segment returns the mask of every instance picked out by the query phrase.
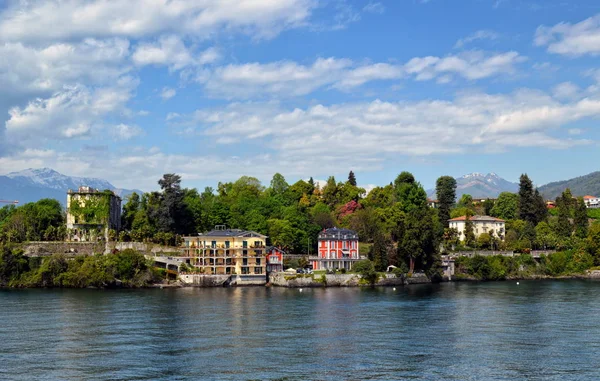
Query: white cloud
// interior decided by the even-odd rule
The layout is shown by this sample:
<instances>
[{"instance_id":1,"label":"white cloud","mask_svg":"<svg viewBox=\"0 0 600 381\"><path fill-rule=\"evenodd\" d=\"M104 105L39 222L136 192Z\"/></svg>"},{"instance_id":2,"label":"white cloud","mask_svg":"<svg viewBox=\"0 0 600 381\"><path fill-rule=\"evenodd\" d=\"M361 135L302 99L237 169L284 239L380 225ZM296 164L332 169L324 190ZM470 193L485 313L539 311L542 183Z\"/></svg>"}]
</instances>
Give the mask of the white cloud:
<instances>
[{"instance_id":1,"label":"white cloud","mask_svg":"<svg viewBox=\"0 0 600 381\"><path fill-rule=\"evenodd\" d=\"M19 146L34 143L38 145L45 140L58 140L80 138L89 138L93 133L102 128L104 118L110 115L117 115L126 111L125 105L130 98L132 89L137 86L137 81L130 78L121 78L111 87L89 88L82 85L67 87L47 98L39 98L30 102L24 107L14 107L9 110L9 118L5 124L6 129L5 133L8 140Z\"/></svg>"},{"instance_id":2,"label":"white cloud","mask_svg":"<svg viewBox=\"0 0 600 381\"><path fill-rule=\"evenodd\" d=\"M584 131L581 129L577 128L573 128L568 130L569 135L576 135L574 136L581 135Z\"/></svg>"},{"instance_id":3,"label":"white cloud","mask_svg":"<svg viewBox=\"0 0 600 381\"><path fill-rule=\"evenodd\" d=\"M374 2L370 1L363 9L363 11L370 13L382 14L385 12L385 8L381 2Z\"/></svg>"},{"instance_id":4,"label":"white cloud","mask_svg":"<svg viewBox=\"0 0 600 381\"><path fill-rule=\"evenodd\" d=\"M559 84L553 88L553 94L555 98L562 99L571 99L576 98L582 94L582 90L576 85L570 82L564 82Z\"/></svg>"},{"instance_id":5,"label":"white cloud","mask_svg":"<svg viewBox=\"0 0 600 381\"><path fill-rule=\"evenodd\" d=\"M481 93L461 94L452 101L432 100L413 102L386 102L377 100L372 102L331 105L317 105L304 109L285 110L275 104L237 103L221 109L197 111L194 115L172 117L170 124L183 130L185 134L197 133L211 137L220 144L233 144L251 139L257 139L293 161L315 169L322 163L343 161L353 168L372 168L380 164L385 158L411 154L415 156L496 151L516 147L531 147L536 146L561 149L590 142L585 140L560 137L562 127L580 120L600 116L600 99L586 98L570 103L563 103L541 92L530 90L520 90L508 95L492 95ZM229 131L225 137L222 131Z\"/></svg>"},{"instance_id":6,"label":"white cloud","mask_svg":"<svg viewBox=\"0 0 600 381\"><path fill-rule=\"evenodd\" d=\"M189 66L203 65L217 61L220 57L219 51L213 47L197 54L189 50L180 37L172 35L170 36L163 36L153 43L142 43L137 46L131 60L138 66L153 65L167 66L172 70L180 70Z\"/></svg>"},{"instance_id":7,"label":"white cloud","mask_svg":"<svg viewBox=\"0 0 600 381\"><path fill-rule=\"evenodd\" d=\"M176 94L176 90L171 88L166 87L164 88L163 88L160 95L163 100L166 100L171 98L175 96Z\"/></svg>"},{"instance_id":8,"label":"white cloud","mask_svg":"<svg viewBox=\"0 0 600 381\"><path fill-rule=\"evenodd\" d=\"M348 90L372 81L385 80L397 80L411 76L418 80L436 80L441 83L446 83L458 76L470 80L477 80L494 76L515 73L517 64L527 59L515 52L492 54L476 51L472 51L444 57L416 57L405 64L375 63L358 63L348 59L331 57L317 59L310 65L304 65L291 61L282 61L267 63L232 64L210 70L201 70L196 78L212 96L228 98L248 98L266 95L275 95L287 97L305 95L320 89L331 89Z\"/></svg>"},{"instance_id":9,"label":"white cloud","mask_svg":"<svg viewBox=\"0 0 600 381\"><path fill-rule=\"evenodd\" d=\"M114 139L119 140L128 140L134 137L142 135L144 131L140 127L136 126L128 125L122 123L115 126L110 127L110 132Z\"/></svg>"},{"instance_id":10,"label":"white cloud","mask_svg":"<svg viewBox=\"0 0 600 381\"><path fill-rule=\"evenodd\" d=\"M543 26L538 27L535 36L534 43L538 46L547 46L548 52L558 54L572 56L588 55L600 55L600 14L599 14L575 24L565 23L560 23L551 27Z\"/></svg>"},{"instance_id":11,"label":"white cloud","mask_svg":"<svg viewBox=\"0 0 600 381\"><path fill-rule=\"evenodd\" d=\"M245 33L255 38L271 38L284 30L304 25L308 22L312 10L317 4L312 0L213 0L191 1L121 0L106 1L102 0L79 1L75 0L51 1L38 1L14 2L0 16L0 35L6 40L36 42L43 40L66 40L89 37L119 37L136 38L167 33L175 33L205 38L221 31Z\"/></svg>"},{"instance_id":12,"label":"white cloud","mask_svg":"<svg viewBox=\"0 0 600 381\"><path fill-rule=\"evenodd\" d=\"M84 83L95 85L112 83L131 69L127 62L129 54L129 41L121 39L110 39L104 40L86 39L81 42L75 43L57 43L39 47L27 46L19 42L15 43L0 43L0 87L12 90L9 92L3 91L0 97L16 97L20 94L31 95L49 94L60 89L65 85L72 85L76 83Z\"/></svg>"},{"instance_id":13,"label":"white cloud","mask_svg":"<svg viewBox=\"0 0 600 381\"><path fill-rule=\"evenodd\" d=\"M474 33L464 38L458 40L454 47L457 48L461 48L470 43L475 41L482 40L494 40L498 38L498 34L496 32L489 30L479 30Z\"/></svg>"},{"instance_id":14,"label":"white cloud","mask_svg":"<svg viewBox=\"0 0 600 381\"><path fill-rule=\"evenodd\" d=\"M526 58L513 51L505 53L501 53L490 55L480 51L471 51L444 57L432 57L412 58L405 66L405 70L410 74L415 75L416 80L430 80L442 75L456 75L464 78L468 80L477 80L494 76L499 75L513 74L516 70L515 65L519 63L524 62Z\"/></svg>"}]
</instances>

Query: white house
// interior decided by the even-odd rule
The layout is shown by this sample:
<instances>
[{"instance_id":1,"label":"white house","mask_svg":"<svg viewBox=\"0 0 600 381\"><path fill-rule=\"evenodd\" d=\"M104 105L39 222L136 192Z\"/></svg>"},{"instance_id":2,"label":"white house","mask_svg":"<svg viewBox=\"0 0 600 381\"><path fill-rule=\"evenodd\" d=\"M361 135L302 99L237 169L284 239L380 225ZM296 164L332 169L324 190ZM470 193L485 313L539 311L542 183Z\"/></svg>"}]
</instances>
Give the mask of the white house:
<instances>
[{"instance_id":1,"label":"white house","mask_svg":"<svg viewBox=\"0 0 600 381\"><path fill-rule=\"evenodd\" d=\"M583 197L586 207L591 208L600 208L600 198L593 196L587 195Z\"/></svg>"},{"instance_id":2,"label":"white house","mask_svg":"<svg viewBox=\"0 0 600 381\"><path fill-rule=\"evenodd\" d=\"M500 219L488 216L475 215L470 218L470 220L473 224L473 231L476 237L484 233L488 233L493 236L503 240L505 235L505 221ZM459 235L460 240L465 240L465 233L466 216L462 216L460 217L449 220L449 227L457 230Z\"/></svg>"}]
</instances>

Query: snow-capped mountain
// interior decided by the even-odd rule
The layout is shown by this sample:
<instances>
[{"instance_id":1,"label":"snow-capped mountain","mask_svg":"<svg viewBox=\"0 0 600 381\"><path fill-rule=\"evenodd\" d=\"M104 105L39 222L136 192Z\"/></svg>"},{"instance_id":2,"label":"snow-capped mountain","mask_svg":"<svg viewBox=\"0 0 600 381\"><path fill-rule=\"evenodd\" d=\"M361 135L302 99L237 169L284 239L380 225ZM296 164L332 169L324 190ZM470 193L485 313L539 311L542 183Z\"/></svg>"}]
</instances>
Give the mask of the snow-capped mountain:
<instances>
[{"instance_id":1,"label":"snow-capped mountain","mask_svg":"<svg viewBox=\"0 0 600 381\"><path fill-rule=\"evenodd\" d=\"M457 195L457 200L464 194L469 194L475 198L496 198L501 192L518 192L519 185L508 181L493 173L484 174L475 172L456 178L457 183L457 187L456 191ZM435 189L428 191L429 197L436 198Z\"/></svg>"},{"instance_id":2,"label":"snow-capped mountain","mask_svg":"<svg viewBox=\"0 0 600 381\"><path fill-rule=\"evenodd\" d=\"M66 201L66 192L70 189L76 190L81 186L87 186L101 190L110 189L123 198L134 192L143 193L138 190L119 189L115 187L107 181L102 179L67 176L49 168L42 168L40 169L27 169L22 171L10 173L0 177L0 199L9 200L18 200L21 205L28 202L33 202L43 198L53 198L59 200L63 205Z\"/></svg>"}]
</instances>

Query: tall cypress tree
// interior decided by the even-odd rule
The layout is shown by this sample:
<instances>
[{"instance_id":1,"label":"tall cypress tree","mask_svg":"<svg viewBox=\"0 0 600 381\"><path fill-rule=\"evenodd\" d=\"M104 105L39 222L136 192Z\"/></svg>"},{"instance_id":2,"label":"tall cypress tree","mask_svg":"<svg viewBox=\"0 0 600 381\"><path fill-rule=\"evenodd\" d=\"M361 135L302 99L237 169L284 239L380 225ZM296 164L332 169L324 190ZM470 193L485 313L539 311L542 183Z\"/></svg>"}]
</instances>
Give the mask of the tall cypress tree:
<instances>
[{"instance_id":1,"label":"tall cypress tree","mask_svg":"<svg viewBox=\"0 0 600 381\"><path fill-rule=\"evenodd\" d=\"M534 194L534 207L535 221L535 225L536 225L543 221L546 221L548 214L548 210L544 199L542 195L540 194L538 189L536 187Z\"/></svg>"},{"instance_id":2,"label":"tall cypress tree","mask_svg":"<svg viewBox=\"0 0 600 381\"><path fill-rule=\"evenodd\" d=\"M570 221L572 214L572 196L570 190L571 189L567 189L556 199L556 203L558 211L558 216L557 221L555 226L555 230L558 236L562 238L567 238L571 237L573 231L573 227Z\"/></svg>"},{"instance_id":3,"label":"tall cypress tree","mask_svg":"<svg viewBox=\"0 0 600 381\"><path fill-rule=\"evenodd\" d=\"M443 226L447 228L449 225L450 213L451 209L454 205L456 200L456 189L457 185L456 181L453 177L449 176L443 176L438 178L436 182L436 191L438 202L438 213L439 219Z\"/></svg>"},{"instance_id":4,"label":"tall cypress tree","mask_svg":"<svg viewBox=\"0 0 600 381\"><path fill-rule=\"evenodd\" d=\"M519 193L519 219L532 223L532 224L536 224L536 217L535 196L532 182L527 174L522 174L520 178Z\"/></svg>"},{"instance_id":5,"label":"tall cypress tree","mask_svg":"<svg viewBox=\"0 0 600 381\"><path fill-rule=\"evenodd\" d=\"M585 203L582 197L579 197L577 201L577 205L574 211L574 221L575 233L577 237L582 238L586 238L588 234L588 230L589 224L587 213L587 208Z\"/></svg>"},{"instance_id":6,"label":"tall cypress tree","mask_svg":"<svg viewBox=\"0 0 600 381\"><path fill-rule=\"evenodd\" d=\"M476 240L474 232L473 222L471 221L472 213L470 209L467 209L466 215L465 215L464 242L466 246L472 246L474 245Z\"/></svg>"}]
</instances>

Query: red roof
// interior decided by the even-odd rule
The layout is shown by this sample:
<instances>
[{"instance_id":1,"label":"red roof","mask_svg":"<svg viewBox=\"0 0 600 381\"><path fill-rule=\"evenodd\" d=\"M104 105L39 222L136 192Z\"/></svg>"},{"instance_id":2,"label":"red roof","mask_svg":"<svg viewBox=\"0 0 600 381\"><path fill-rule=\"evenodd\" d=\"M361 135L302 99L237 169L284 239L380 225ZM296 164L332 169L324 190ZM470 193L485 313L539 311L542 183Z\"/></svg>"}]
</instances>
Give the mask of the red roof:
<instances>
[{"instance_id":1,"label":"red roof","mask_svg":"<svg viewBox=\"0 0 600 381\"><path fill-rule=\"evenodd\" d=\"M504 220L493 217L487 216L474 215L476 216L471 216L470 221L486 221L501 222L505 222ZM450 222L455 221L466 221L466 216L459 216L461 217L454 218L449 220Z\"/></svg>"},{"instance_id":2,"label":"red roof","mask_svg":"<svg viewBox=\"0 0 600 381\"><path fill-rule=\"evenodd\" d=\"M587 196L583 196L583 199L597 199L597 197L589 195L585 195Z\"/></svg>"}]
</instances>

